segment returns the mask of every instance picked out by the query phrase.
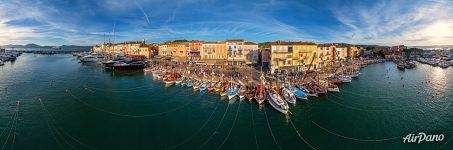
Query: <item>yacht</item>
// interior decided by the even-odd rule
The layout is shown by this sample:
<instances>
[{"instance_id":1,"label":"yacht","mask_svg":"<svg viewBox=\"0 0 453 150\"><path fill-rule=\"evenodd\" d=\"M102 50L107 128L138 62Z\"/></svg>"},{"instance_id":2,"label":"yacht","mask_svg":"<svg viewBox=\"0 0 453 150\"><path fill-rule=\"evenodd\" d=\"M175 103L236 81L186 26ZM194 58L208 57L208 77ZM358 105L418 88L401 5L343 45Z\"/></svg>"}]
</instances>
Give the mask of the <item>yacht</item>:
<instances>
[{"instance_id":1,"label":"yacht","mask_svg":"<svg viewBox=\"0 0 453 150\"><path fill-rule=\"evenodd\" d=\"M81 58L79 59L83 62L98 62L103 60L104 56L102 54L98 54L94 53L93 54L85 56L84 56Z\"/></svg>"}]
</instances>

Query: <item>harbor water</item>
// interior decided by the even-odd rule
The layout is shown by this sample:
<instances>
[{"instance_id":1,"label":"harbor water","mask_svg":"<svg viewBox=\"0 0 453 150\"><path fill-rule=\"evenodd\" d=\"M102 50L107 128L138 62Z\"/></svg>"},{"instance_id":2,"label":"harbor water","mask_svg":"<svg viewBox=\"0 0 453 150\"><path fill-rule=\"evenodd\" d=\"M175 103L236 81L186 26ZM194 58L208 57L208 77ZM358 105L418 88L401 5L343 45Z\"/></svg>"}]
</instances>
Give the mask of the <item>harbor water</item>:
<instances>
[{"instance_id":1,"label":"harbor water","mask_svg":"<svg viewBox=\"0 0 453 150\"><path fill-rule=\"evenodd\" d=\"M24 54L12 62L6 62L4 66L0 66L0 149L110 149L262 149L428 149L453 149L453 73L453 67L445 69L422 64L411 70L399 70L393 62L370 65L362 69L361 74L351 82L340 85L341 93L330 93L317 98L309 97L308 101L297 101L295 106L290 106L290 113L286 116L278 112L267 104L261 107L246 100L230 102L225 98L220 98L218 94L195 91L190 88L177 86L166 87L162 81L153 80L152 76L142 72L117 74L103 69L100 64L81 64L71 55L48 55ZM433 135L443 134L445 138L441 141L414 143L404 143L402 139L411 133L416 134L420 132Z\"/></svg>"}]
</instances>

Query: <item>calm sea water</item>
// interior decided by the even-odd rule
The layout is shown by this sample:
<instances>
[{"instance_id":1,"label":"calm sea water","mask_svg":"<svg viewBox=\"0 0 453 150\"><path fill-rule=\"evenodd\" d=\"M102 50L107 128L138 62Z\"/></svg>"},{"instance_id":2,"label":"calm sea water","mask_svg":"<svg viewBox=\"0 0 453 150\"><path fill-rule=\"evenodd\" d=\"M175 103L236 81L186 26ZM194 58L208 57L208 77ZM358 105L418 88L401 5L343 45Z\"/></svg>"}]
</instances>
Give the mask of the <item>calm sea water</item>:
<instances>
[{"instance_id":1,"label":"calm sea water","mask_svg":"<svg viewBox=\"0 0 453 150\"><path fill-rule=\"evenodd\" d=\"M260 108L256 104L238 100L232 103L220 98L218 94L202 93L178 86L167 87L160 81L153 80L152 76L141 73L117 74L105 71L97 64L80 64L70 55L55 55L51 56L30 54L24 54L14 62L9 62L0 67L0 142L2 149L191 149L369 149L453 149L453 139L453 68L443 69L420 64L413 70L399 71L392 62L370 65L362 70L361 76L348 83L340 86L342 92L314 98L310 98L308 102L298 102L296 106L291 106L291 114L287 116L281 114L268 105ZM442 142L403 143L403 137L410 133L424 132L428 134L444 134L446 138Z\"/></svg>"}]
</instances>

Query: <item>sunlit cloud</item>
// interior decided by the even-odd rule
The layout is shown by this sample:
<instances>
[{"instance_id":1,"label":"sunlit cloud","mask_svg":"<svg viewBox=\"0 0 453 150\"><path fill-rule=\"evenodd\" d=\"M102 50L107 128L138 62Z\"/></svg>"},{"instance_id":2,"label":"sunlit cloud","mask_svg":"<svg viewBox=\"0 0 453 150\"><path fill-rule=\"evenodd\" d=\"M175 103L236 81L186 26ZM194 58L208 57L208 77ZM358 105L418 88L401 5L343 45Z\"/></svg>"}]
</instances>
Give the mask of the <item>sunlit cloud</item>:
<instances>
[{"instance_id":1,"label":"sunlit cloud","mask_svg":"<svg viewBox=\"0 0 453 150\"><path fill-rule=\"evenodd\" d=\"M176 1L160 0L135 0L131 2L120 0L99 0L95 1L79 0L68 1L46 0L13 0L0 3L0 45L7 44L21 44L34 43L46 45L74 44L83 45L90 45L103 42L104 38L111 39L115 38L116 42L145 39L150 42L161 42L177 39L197 39L217 41L233 38L241 38L256 42L280 40L312 41L320 43L329 42L346 42L351 43L393 45L398 44L415 45L452 44L452 14L452 2L447 0L413 1L308 1L286 0L257 0L253 1L233 0L227 2L214 0L180 0ZM115 24L115 34L113 37L113 28Z\"/></svg>"}]
</instances>

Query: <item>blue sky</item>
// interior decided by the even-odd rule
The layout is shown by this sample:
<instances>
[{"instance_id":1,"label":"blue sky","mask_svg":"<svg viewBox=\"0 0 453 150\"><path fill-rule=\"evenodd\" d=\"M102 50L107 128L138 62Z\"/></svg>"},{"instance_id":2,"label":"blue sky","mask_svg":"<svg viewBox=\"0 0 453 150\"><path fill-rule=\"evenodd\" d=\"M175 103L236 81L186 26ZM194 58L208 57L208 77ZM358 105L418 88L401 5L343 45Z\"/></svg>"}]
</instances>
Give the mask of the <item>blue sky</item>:
<instances>
[{"instance_id":1,"label":"blue sky","mask_svg":"<svg viewBox=\"0 0 453 150\"><path fill-rule=\"evenodd\" d=\"M90 45L104 42L104 33L108 37L115 30L115 42L145 39L149 42L160 42L177 39L199 39L213 41L218 41L235 38L240 38L255 42L259 42L279 40L312 41L319 43L336 42L343 42L355 44L369 44L392 45L400 44L411 45L440 45L453 44L453 0L358 0L354 1L310 0L0 0L0 45L9 44L20 44L35 43L43 45L60 45L65 44Z\"/></svg>"}]
</instances>

